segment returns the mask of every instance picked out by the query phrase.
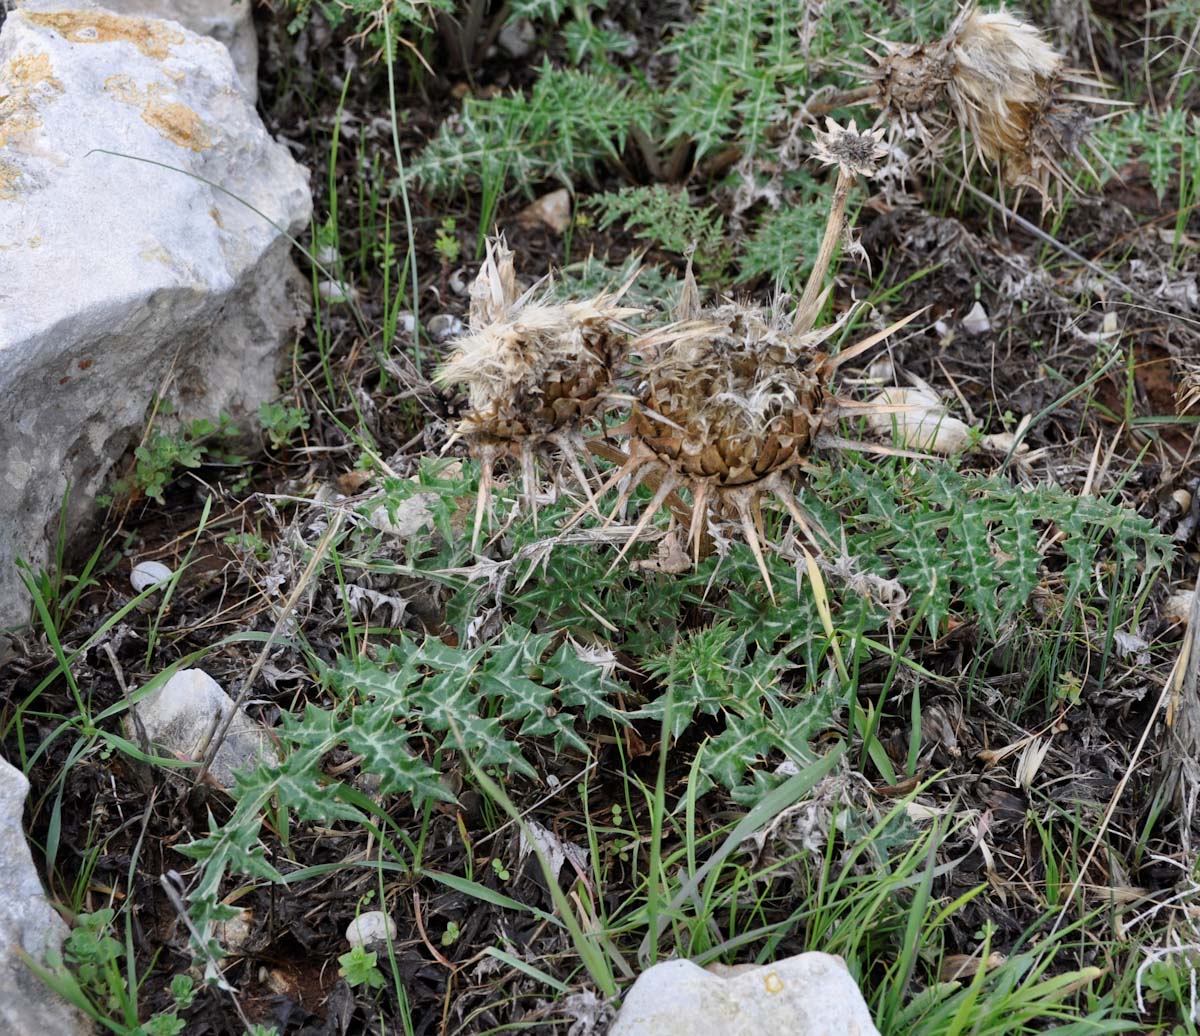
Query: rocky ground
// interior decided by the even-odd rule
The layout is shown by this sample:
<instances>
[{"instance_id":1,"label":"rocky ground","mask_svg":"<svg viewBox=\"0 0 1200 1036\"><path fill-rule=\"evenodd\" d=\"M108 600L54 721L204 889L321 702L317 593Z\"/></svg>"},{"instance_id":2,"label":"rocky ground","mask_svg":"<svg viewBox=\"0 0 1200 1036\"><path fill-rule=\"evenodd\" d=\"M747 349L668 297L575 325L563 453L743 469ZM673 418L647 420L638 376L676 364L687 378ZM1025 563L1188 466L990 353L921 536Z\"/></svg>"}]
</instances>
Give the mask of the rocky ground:
<instances>
[{"instance_id":1,"label":"rocky ground","mask_svg":"<svg viewBox=\"0 0 1200 1036\"><path fill-rule=\"evenodd\" d=\"M632 976L657 959L688 957L702 964L770 963L807 949L841 954L882 1032L1193 1032L1197 662L1187 656L1200 538L1200 289L1197 288L1195 13L1143 5L1045 4L1033 13L1074 63L1132 107L1095 131L1113 159L1092 178L1073 165L1071 190L1055 208L1019 199L978 168L961 188L961 157L858 185L851 205L856 246L839 258L827 318L868 303L830 346L843 347L909 313L922 315L839 374L839 392L860 400L917 377L963 427L970 449L925 460L818 451L804 470L801 503L836 535L813 580L801 540L767 518L777 599L744 543L690 566L672 554L666 511L632 552L633 565L610 568L623 541L595 528L548 550L549 530L576 511L577 491L543 485L545 500L536 528L519 506L520 477L498 472L496 525L471 549L479 466L450 438L470 404L456 387L430 379L468 318L487 232L503 231L529 283L556 271L556 290L573 297L620 282L632 256L647 268L629 296L652 320L677 304L689 245L705 291L764 302L789 287L812 262L833 187L807 142L821 125L799 88L845 88L843 18L907 39L930 5L813 4L782 28L782 67L798 54L811 71L778 73L786 95L760 139L746 128L766 101L737 107L737 127L673 140L632 133L606 148L547 100L496 139L473 104L540 89L544 62L582 70L604 84L595 111L640 105L618 89L668 92L691 60L698 82L721 64L665 46L703 10L576 5L509 23L509 6L470 5L382 59L380 24L258 9L258 108L269 131L313 174L314 222L301 237L316 308L290 348L281 392L238 436L196 433L155 462L128 455L94 534L38 584L46 608L30 630L13 632L2 675L4 756L28 774L34 858L74 931L99 932L72 967L89 1012L123 1032L174 1017L186 1033L606 1032ZM284 761L233 789L218 767L201 783L167 772L128 703L156 677L198 667L245 709L253 737L269 739ZM609 220L604 199L629 186L684 188L707 222L643 207ZM459 184L430 158L448 128L504 157L520 176L477 159ZM395 923L373 957L348 959L347 925L382 909ZM782 744L753 733L723 770L706 754L769 713L776 728L805 709ZM1032 580L999 583L996 621L971 593L1024 549L1034 558ZM135 601L130 570L163 562L176 581ZM205 961L194 930L217 917L220 952ZM792 281L759 258L776 230ZM416 759L437 773L421 792L396 760ZM1028 498L1033 545L1008 534ZM984 523L982 562L962 514ZM118 964L95 963L105 938L117 940ZM562 140L596 157L567 167ZM436 703L469 702L439 727ZM180 998L179 975L194 976L197 994ZM869 430L848 419L842 433L861 439Z\"/></svg>"}]
</instances>

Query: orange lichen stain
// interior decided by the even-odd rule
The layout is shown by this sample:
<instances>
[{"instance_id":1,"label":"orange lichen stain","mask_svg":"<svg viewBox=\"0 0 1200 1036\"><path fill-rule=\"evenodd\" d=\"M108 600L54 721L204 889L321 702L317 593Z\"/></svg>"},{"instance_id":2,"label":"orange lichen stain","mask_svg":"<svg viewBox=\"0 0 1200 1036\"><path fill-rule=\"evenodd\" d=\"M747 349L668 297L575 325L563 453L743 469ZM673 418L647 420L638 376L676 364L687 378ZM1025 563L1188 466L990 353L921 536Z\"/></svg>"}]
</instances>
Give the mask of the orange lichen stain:
<instances>
[{"instance_id":1,"label":"orange lichen stain","mask_svg":"<svg viewBox=\"0 0 1200 1036\"><path fill-rule=\"evenodd\" d=\"M764 978L764 988L767 993L772 995L776 995L784 990L784 983L775 971L770 971Z\"/></svg>"},{"instance_id":2,"label":"orange lichen stain","mask_svg":"<svg viewBox=\"0 0 1200 1036\"><path fill-rule=\"evenodd\" d=\"M16 197L18 183L21 176L21 170L11 163L0 160L0 200L9 201Z\"/></svg>"},{"instance_id":3,"label":"orange lichen stain","mask_svg":"<svg viewBox=\"0 0 1200 1036\"><path fill-rule=\"evenodd\" d=\"M159 21L141 18L120 16L97 10L66 10L49 12L24 12L24 16L33 23L56 32L72 43L99 43L126 42L131 44L147 57L158 60L169 57L171 47L185 42L182 34L166 27Z\"/></svg>"},{"instance_id":4,"label":"orange lichen stain","mask_svg":"<svg viewBox=\"0 0 1200 1036\"><path fill-rule=\"evenodd\" d=\"M49 53L14 56L0 67L0 82L6 91L0 94L0 147L39 128L43 124L38 113L40 107L62 92L62 83L54 76Z\"/></svg>"},{"instance_id":5,"label":"orange lichen stain","mask_svg":"<svg viewBox=\"0 0 1200 1036\"><path fill-rule=\"evenodd\" d=\"M214 222L219 228L224 229L222 219L219 210L214 206L210 208L210 216Z\"/></svg>"},{"instance_id":6,"label":"orange lichen stain","mask_svg":"<svg viewBox=\"0 0 1200 1036\"><path fill-rule=\"evenodd\" d=\"M62 92L62 83L54 75L49 53L16 55L4 64L2 75L4 80L10 89L31 89L42 86L55 92Z\"/></svg>"},{"instance_id":7,"label":"orange lichen stain","mask_svg":"<svg viewBox=\"0 0 1200 1036\"><path fill-rule=\"evenodd\" d=\"M87 371L93 364L95 360L91 357L87 357L76 362L78 367L81 371Z\"/></svg>"},{"instance_id":8,"label":"orange lichen stain","mask_svg":"<svg viewBox=\"0 0 1200 1036\"><path fill-rule=\"evenodd\" d=\"M121 74L107 77L103 88L123 103L129 104L140 109L143 120L163 136L177 145L199 152L211 146L212 140L202 120L193 110L179 103L165 100L169 88L160 83L150 83L144 89L137 86L130 76Z\"/></svg>"},{"instance_id":9,"label":"orange lichen stain","mask_svg":"<svg viewBox=\"0 0 1200 1036\"><path fill-rule=\"evenodd\" d=\"M142 112L142 118L168 139L179 146L199 152L211 146L212 141L203 122L193 110L181 104L154 101L148 104Z\"/></svg>"}]
</instances>

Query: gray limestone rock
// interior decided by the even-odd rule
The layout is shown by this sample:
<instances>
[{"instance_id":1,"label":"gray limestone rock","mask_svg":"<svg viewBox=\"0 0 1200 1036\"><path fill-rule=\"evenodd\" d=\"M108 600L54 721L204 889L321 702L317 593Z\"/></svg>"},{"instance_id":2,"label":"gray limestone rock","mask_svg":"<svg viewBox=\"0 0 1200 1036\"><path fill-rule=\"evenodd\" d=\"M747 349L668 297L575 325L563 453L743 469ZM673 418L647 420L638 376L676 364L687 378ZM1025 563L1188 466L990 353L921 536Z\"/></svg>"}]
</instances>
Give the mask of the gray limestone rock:
<instances>
[{"instance_id":1,"label":"gray limestone rock","mask_svg":"<svg viewBox=\"0 0 1200 1036\"><path fill-rule=\"evenodd\" d=\"M640 975L625 1000L608 1036L695 1036L698 1032L729 1036L825 1036L879 1036L863 998L840 957L814 952L800 954L768 965L705 969L683 959L658 964Z\"/></svg>"},{"instance_id":2,"label":"gray limestone rock","mask_svg":"<svg viewBox=\"0 0 1200 1036\"><path fill-rule=\"evenodd\" d=\"M64 495L71 488L66 520L73 534L96 517L95 494L113 479L115 464L142 433L153 396L170 398L178 422L227 412L237 420L275 394L279 350L307 313L307 289L292 260L287 235L305 229L312 208L307 173L270 137L241 87L226 47L172 22L121 16L104 9L30 0L7 17L0 32L0 628L27 621L30 603L14 567L18 557L45 568ZM155 430L171 427L160 415Z\"/></svg>"},{"instance_id":3,"label":"gray limestone rock","mask_svg":"<svg viewBox=\"0 0 1200 1036\"><path fill-rule=\"evenodd\" d=\"M17 954L18 949L44 964L47 952L58 952L69 929L48 902L24 835L22 820L29 784L22 772L0 759L0 1032L44 1036L77 1036L94 1031L89 1021L51 991Z\"/></svg>"},{"instance_id":4,"label":"gray limestone rock","mask_svg":"<svg viewBox=\"0 0 1200 1036\"><path fill-rule=\"evenodd\" d=\"M234 702L210 675L198 668L178 671L160 687L147 695L134 706L134 711L141 724L141 732L133 721L127 723L127 735L137 740L143 731L149 741L164 748L177 758L199 762L220 724L234 707ZM268 730L242 712L237 711L215 756L209 773L216 783L225 788L233 788L235 772L251 769L273 754Z\"/></svg>"},{"instance_id":5,"label":"gray limestone rock","mask_svg":"<svg viewBox=\"0 0 1200 1036\"><path fill-rule=\"evenodd\" d=\"M251 0L105 0L104 6L115 14L176 21L195 34L211 37L224 45L229 51L243 88L252 101L257 100L258 43L253 20ZM18 0L16 7L22 6L22 0Z\"/></svg>"}]
</instances>

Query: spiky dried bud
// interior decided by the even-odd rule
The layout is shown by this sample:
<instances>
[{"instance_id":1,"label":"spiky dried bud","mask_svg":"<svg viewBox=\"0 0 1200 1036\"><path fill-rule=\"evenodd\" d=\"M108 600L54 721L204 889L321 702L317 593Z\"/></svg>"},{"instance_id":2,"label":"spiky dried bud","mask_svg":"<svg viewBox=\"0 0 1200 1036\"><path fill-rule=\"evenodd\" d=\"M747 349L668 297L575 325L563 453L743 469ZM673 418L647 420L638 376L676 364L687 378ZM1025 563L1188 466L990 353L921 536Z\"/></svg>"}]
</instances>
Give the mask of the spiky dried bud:
<instances>
[{"instance_id":1,"label":"spiky dried bud","mask_svg":"<svg viewBox=\"0 0 1200 1036\"><path fill-rule=\"evenodd\" d=\"M502 238L488 243L486 258L471 289L470 333L454 342L451 354L433 376L438 383L464 385L469 402L455 433L467 440L483 467L475 536L489 495L493 463L501 456L512 455L521 462L527 500L533 500L534 457L558 449L586 490L587 486L577 458L578 440L587 421L607 404L611 383L628 349L630 330L623 322L638 311L618 304L624 289L577 302L553 303L536 286L521 294L516 278L512 253Z\"/></svg>"},{"instance_id":2,"label":"spiky dried bud","mask_svg":"<svg viewBox=\"0 0 1200 1036\"><path fill-rule=\"evenodd\" d=\"M1067 68L1063 58L1044 38L1039 29L1002 9L985 13L972 3L962 9L943 38L927 45L889 45L873 75L881 108L898 124L914 128L932 151L941 147L957 128L968 165L976 159L997 166L1007 185L1033 188L1046 199L1052 182L1064 183L1063 159L1076 153L1091 121L1084 109L1062 97L1064 83L1088 81Z\"/></svg>"},{"instance_id":3,"label":"spiky dried bud","mask_svg":"<svg viewBox=\"0 0 1200 1036\"><path fill-rule=\"evenodd\" d=\"M794 496L786 474L806 460L824 424L837 413L837 405L829 405L825 382L843 356L852 356L871 346L906 320L831 359L818 349L842 324L800 332L794 315L779 306L758 308L729 303L696 312L694 286L688 269L684 319L646 335L634 344L644 362L628 425L629 449L626 461L611 477L605 489L626 482L613 514L629 500L638 484L652 476L658 489L619 556L624 555L671 493L686 486L692 496L689 542L697 557L710 523L733 519L757 559L769 592L773 593L763 551L762 500L768 496L779 500L810 539L812 528Z\"/></svg>"},{"instance_id":4,"label":"spiky dried bud","mask_svg":"<svg viewBox=\"0 0 1200 1036\"><path fill-rule=\"evenodd\" d=\"M686 478L710 479L718 487L749 485L798 463L809 446L820 412L822 388L811 367L815 352L790 340L790 317L778 312L728 304L705 312L701 318L653 335L654 355L646 367L632 415L633 432L665 463Z\"/></svg>"},{"instance_id":5,"label":"spiky dried bud","mask_svg":"<svg viewBox=\"0 0 1200 1036\"><path fill-rule=\"evenodd\" d=\"M512 253L500 239L489 243L486 259L471 290L470 334L453 343L451 354L434 376L437 383L465 385L468 392L468 407L458 428L459 434L476 439L508 440L545 438L560 431L576 429L603 404L616 366L626 353L629 331L621 323L637 311L619 305L616 294L603 294L587 300L560 304L536 297L537 287L519 295Z\"/></svg>"}]
</instances>

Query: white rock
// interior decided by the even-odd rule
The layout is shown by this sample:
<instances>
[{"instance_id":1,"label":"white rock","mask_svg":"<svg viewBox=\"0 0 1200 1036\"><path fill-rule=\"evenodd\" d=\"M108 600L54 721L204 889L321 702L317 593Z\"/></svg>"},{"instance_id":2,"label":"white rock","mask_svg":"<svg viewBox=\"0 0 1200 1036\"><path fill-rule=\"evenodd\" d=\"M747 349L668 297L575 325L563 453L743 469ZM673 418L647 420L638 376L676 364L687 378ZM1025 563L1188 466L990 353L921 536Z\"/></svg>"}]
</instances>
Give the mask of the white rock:
<instances>
[{"instance_id":1,"label":"white rock","mask_svg":"<svg viewBox=\"0 0 1200 1036\"><path fill-rule=\"evenodd\" d=\"M317 294L324 301L332 304L352 302L356 297L355 288L343 281L331 279L322 279L317 282Z\"/></svg>"},{"instance_id":2,"label":"white rock","mask_svg":"<svg viewBox=\"0 0 1200 1036\"><path fill-rule=\"evenodd\" d=\"M947 414L936 394L927 387L917 388L902 387L884 389L870 401L881 406L910 407L904 411L870 413L867 417L868 427L876 434L882 436L891 435L897 444L911 449L930 450L941 453L956 453L967 447L971 437L971 429L963 422Z\"/></svg>"},{"instance_id":3,"label":"white rock","mask_svg":"<svg viewBox=\"0 0 1200 1036\"><path fill-rule=\"evenodd\" d=\"M537 38L537 29L528 18L521 17L511 21L502 28L497 38L497 44L510 58L519 59L526 57L531 53Z\"/></svg>"},{"instance_id":4,"label":"white rock","mask_svg":"<svg viewBox=\"0 0 1200 1036\"><path fill-rule=\"evenodd\" d=\"M411 496L401 501L390 511L386 504L381 504L373 508L367 516L368 523L377 529L390 535L407 538L428 527L433 523L429 505L435 498L433 494L422 493Z\"/></svg>"},{"instance_id":5,"label":"white rock","mask_svg":"<svg viewBox=\"0 0 1200 1036\"><path fill-rule=\"evenodd\" d=\"M247 953L251 948L251 940L254 930L254 916L251 910L245 909L235 916L225 921L215 924L214 933L221 946L231 954Z\"/></svg>"},{"instance_id":6,"label":"white rock","mask_svg":"<svg viewBox=\"0 0 1200 1036\"><path fill-rule=\"evenodd\" d=\"M253 21L252 0L104 0L103 6L117 14L136 17L173 20L195 34L211 37L224 45L229 51L243 89L252 102L257 100L258 43Z\"/></svg>"},{"instance_id":7,"label":"white rock","mask_svg":"<svg viewBox=\"0 0 1200 1036\"><path fill-rule=\"evenodd\" d=\"M323 245L315 247L313 254L314 261L323 266L330 267L337 266L340 262L340 254L337 248L332 245Z\"/></svg>"},{"instance_id":8,"label":"white rock","mask_svg":"<svg viewBox=\"0 0 1200 1036\"><path fill-rule=\"evenodd\" d=\"M178 758L199 762L204 746L233 707L233 701L213 678L199 668L178 671L162 686L136 703L134 710L148 739ZM273 756L269 731L238 710L208 772L218 784L226 788L233 787L235 771L248 769ZM126 721L126 735L136 742L139 736L136 723Z\"/></svg>"},{"instance_id":9,"label":"white rock","mask_svg":"<svg viewBox=\"0 0 1200 1036\"><path fill-rule=\"evenodd\" d=\"M1193 590L1172 592L1162 604L1161 613L1162 617L1175 623L1185 625L1189 624L1195 596L1197 591Z\"/></svg>"},{"instance_id":10,"label":"white rock","mask_svg":"<svg viewBox=\"0 0 1200 1036\"><path fill-rule=\"evenodd\" d=\"M684 959L657 964L642 974L628 993L608 1036L694 1036L699 1033L728 1036L879 1036L863 998L840 957L815 952L800 954L770 965L725 969L726 975L716 975Z\"/></svg>"},{"instance_id":11,"label":"white rock","mask_svg":"<svg viewBox=\"0 0 1200 1036\"><path fill-rule=\"evenodd\" d=\"M24 836L22 821L29 783L21 772L0 758L0 1032L44 1036L79 1036L93 1031L91 1023L51 992L19 956L20 950L41 964L49 951L57 952L69 930L47 899Z\"/></svg>"},{"instance_id":12,"label":"white rock","mask_svg":"<svg viewBox=\"0 0 1200 1036\"><path fill-rule=\"evenodd\" d=\"M361 914L350 923L345 932L345 937L350 946L369 946L375 943L382 943L395 939L397 932L396 923L382 911L370 911Z\"/></svg>"},{"instance_id":13,"label":"white rock","mask_svg":"<svg viewBox=\"0 0 1200 1036\"><path fill-rule=\"evenodd\" d=\"M416 323L415 315L408 311L402 311L396 315L396 327L397 333L410 335L415 331Z\"/></svg>"},{"instance_id":14,"label":"white rock","mask_svg":"<svg viewBox=\"0 0 1200 1036\"><path fill-rule=\"evenodd\" d=\"M278 226L297 234L307 227L312 204L305 172L269 136L239 84L225 47L170 22L121 17L98 8L54 6L49 0L31 0L6 18L0 33L0 541L0 627L26 621L30 606L13 564L21 555L39 570L49 561L47 529L53 530L68 486L72 489L66 516L72 537L97 514L93 496L112 479L115 464L142 433L152 397L165 386L177 416L157 419L156 429L226 411L236 420L256 412L260 403L275 397L279 347L303 316L306 291L283 233L245 206L252 205ZM246 204L200 180L197 176L221 185ZM98 148L151 161L98 153Z\"/></svg>"},{"instance_id":15,"label":"white rock","mask_svg":"<svg viewBox=\"0 0 1200 1036\"><path fill-rule=\"evenodd\" d=\"M1023 441L1019 441L1015 432L1002 432L994 434L983 435L978 442L980 448L994 454L1005 455L1015 451L1016 456L1030 453L1028 444Z\"/></svg>"},{"instance_id":16,"label":"white rock","mask_svg":"<svg viewBox=\"0 0 1200 1036\"><path fill-rule=\"evenodd\" d=\"M452 314L437 314L428 321L426 327L430 337L435 342L440 344L451 339L465 335L467 328L460 319Z\"/></svg>"},{"instance_id":17,"label":"white rock","mask_svg":"<svg viewBox=\"0 0 1200 1036\"><path fill-rule=\"evenodd\" d=\"M154 561L139 562L132 570L130 580L135 591L139 593L172 577L173 572L167 565Z\"/></svg>"},{"instance_id":18,"label":"white rock","mask_svg":"<svg viewBox=\"0 0 1200 1036\"><path fill-rule=\"evenodd\" d=\"M559 234L563 234L571 222L571 193L564 187L540 197L520 211L515 218L519 225L528 228L544 225Z\"/></svg>"},{"instance_id":19,"label":"white rock","mask_svg":"<svg viewBox=\"0 0 1200 1036\"><path fill-rule=\"evenodd\" d=\"M962 322L963 329L970 334L977 335L986 333L992 329L989 317L980 302L976 301L970 311L963 317Z\"/></svg>"}]
</instances>

